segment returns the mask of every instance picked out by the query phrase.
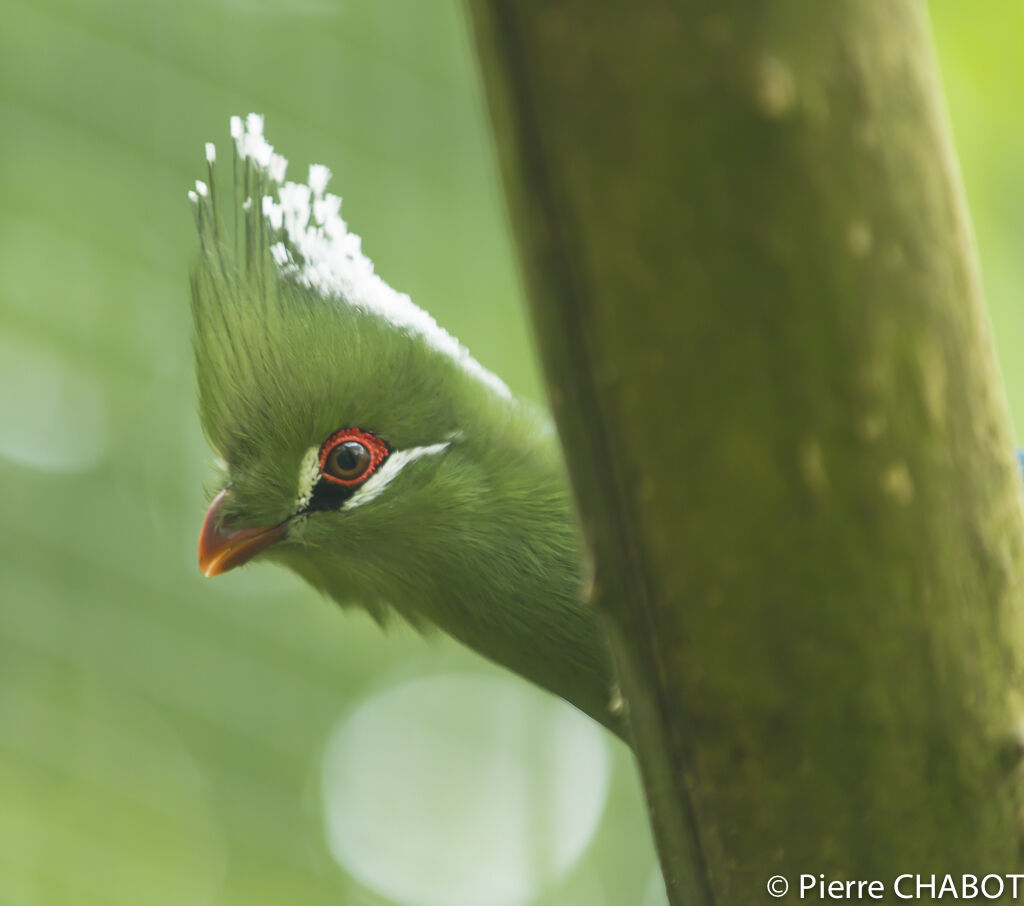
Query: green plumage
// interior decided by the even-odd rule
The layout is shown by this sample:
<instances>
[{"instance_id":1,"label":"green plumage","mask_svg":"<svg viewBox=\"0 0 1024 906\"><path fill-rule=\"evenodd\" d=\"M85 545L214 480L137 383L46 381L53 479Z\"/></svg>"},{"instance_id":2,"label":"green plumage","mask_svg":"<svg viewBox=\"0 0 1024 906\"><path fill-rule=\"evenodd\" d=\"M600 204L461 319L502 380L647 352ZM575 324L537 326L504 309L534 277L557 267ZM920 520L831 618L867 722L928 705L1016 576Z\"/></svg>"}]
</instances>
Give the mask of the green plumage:
<instances>
[{"instance_id":1,"label":"green plumage","mask_svg":"<svg viewBox=\"0 0 1024 906\"><path fill-rule=\"evenodd\" d=\"M450 338L400 324L360 298L360 292L399 304L379 286L361 279L341 280L350 292L325 289L308 276L318 264L293 231L262 214L262 197L285 198L269 175L264 148L262 164L236 152L231 179L218 185L211 164L210 191L193 193L202 250L192 281L196 367L202 428L227 467L221 484L231 490L220 517L227 526L287 525L283 537L258 555L285 565L339 604L364 606L382 624L392 610L420 629L434 625L491 659L567 699L616 732L623 733L622 719L609 710L613 681L601 625L582 599L581 548L557 440L546 417L480 379L480 368L441 348ZM401 451L444 449L406 462L370 500L304 512L304 475L312 455L338 428L362 428L387 442L395 466ZM355 246L353 274L366 276L365 261ZM348 258L335 256L333 267L345 276ZM342 231L333 221L320 234Z\"/></svg>"}]
</instances>

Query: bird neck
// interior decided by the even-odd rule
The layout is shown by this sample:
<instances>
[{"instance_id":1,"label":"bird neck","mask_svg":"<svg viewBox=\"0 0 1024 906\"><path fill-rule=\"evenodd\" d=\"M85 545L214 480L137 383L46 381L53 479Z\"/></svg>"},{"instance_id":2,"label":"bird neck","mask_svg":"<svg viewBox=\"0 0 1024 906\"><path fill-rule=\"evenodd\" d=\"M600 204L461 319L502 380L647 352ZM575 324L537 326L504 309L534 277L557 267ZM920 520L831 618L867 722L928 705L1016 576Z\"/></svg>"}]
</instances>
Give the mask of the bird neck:
<instances>
[{"instance_id":1,"label":"bird neck","mask_svg":"<svg viewBox=\"0 0 1024 906\"><path fill-rule=\"evenodd\" d=\"M417 608L442 630L474 650L561 697L623 737L624 721L611 707L615 682L604 630L597 613L585 602L581 570L581 545L566 484L561 474L549 477L546 485L532 487L528 499L512 489L491 488L487 508L488 527L481 531L479 521L467 521L461 544L436 551L440 575L449 578L442 586L429 588ZM487 564L487 569L466 569L467 556Z\"/></svg>"},{"instance_id":2,"label":"bird neck","mask_svg":"<svg viewBox=\"0 0 1024 906\"><path fill-rule=\"evenodd\" d=\"M446 507L444 530L435 533L440 542L446 537L458 543L441 543L431 552L437 568L435 583L419 583L419 601L413 605L440 629L481 654L572 703L613 732L627 739L625 719L611 707L615 682L603 626L594 608L585 600L581 535L573 509L560 449L549 425L524 412L520 418L504 423L466 458L478 470L472 485L475 492L461 495L457 507ZM417 601L412 588L409 601Z\"/></svg>"}]
</instances>

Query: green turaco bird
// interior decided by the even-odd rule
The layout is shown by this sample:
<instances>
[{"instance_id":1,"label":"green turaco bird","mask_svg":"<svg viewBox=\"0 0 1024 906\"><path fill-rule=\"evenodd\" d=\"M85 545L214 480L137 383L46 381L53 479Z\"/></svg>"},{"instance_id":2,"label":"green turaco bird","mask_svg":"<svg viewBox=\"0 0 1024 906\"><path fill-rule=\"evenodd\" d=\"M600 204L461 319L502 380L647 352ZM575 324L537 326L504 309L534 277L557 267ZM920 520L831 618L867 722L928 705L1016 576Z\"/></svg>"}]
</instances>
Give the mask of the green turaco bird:
<instances>
[{"instance_id":1,"label":"green turaco bird","mask_svg":"<svg viewBox=\"0 0 1024 906\"><path fill-rule=\"evenodd\" d=\"M223 463L222 485L200 529L199 562L204 575L215 576L256 558L281 563L341 605L361 605L382 623L392 610L418 628L435 627L573 704L622 736L625 722L612 702L613 679L603 631L582 595L581 546L557 439L547 418L512 397L507 387L421 309L381 280L340 216L340 198L326 192L329 170L313 165L307 184L285 182L286 161L265 141L261 116L230 121L235 154L226 179L215 173L215 147L207 145L209 177L192 192L202 251L192 278L196 368L202 426Z\"/></svg>"}]
</instances>

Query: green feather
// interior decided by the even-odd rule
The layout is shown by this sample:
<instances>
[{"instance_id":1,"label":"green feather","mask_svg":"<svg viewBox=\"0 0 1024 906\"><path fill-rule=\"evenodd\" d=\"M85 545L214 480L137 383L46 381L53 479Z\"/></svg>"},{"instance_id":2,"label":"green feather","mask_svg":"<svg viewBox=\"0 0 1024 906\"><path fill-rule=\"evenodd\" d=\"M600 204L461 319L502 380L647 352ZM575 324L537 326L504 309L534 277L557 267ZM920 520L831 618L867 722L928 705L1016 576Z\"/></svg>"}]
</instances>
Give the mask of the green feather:
<instances>
[{"instance_id":1,"label":"green feather","mask_svg":"<svg viewBox=\"0 0 1024 906\"><path fill-rule=\"evenodd\" d=\"M231 123L236 145L230 178L222 181L211 158L209 180L193 193L201 251L192 279L195 360L202 427L227 468L222 485L231 489L221 515L228 526L286 525L284 537L257 556L284 564L337 603L364 607L382 624L393 611L421 630L434 625L473 649L561 696L621 735L625 722L609 708L614 682L604 635L596 614L583 602L580 540L556 435L544 414L517 400L423 312L382 283L337 214L341 201L323 193L327 171L311 167L311 188L283 182L284 161L262 140L262 120ZM429 453L410 460L360 506L354 497L339 509L304 510L318 448L339 428L368 430L388 443L396 466L401 452L427 448Z\"/></svg>"}]
</instances>

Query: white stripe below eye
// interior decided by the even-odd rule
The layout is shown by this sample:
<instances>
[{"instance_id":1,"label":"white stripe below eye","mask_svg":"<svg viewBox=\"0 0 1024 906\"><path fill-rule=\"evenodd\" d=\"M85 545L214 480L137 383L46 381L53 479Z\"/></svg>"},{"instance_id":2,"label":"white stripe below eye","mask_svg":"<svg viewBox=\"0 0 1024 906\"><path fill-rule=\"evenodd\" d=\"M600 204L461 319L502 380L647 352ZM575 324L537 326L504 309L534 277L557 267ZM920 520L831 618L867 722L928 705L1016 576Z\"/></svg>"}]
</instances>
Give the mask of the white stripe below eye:
<instances>
[{"instance_id":1,"label":"white stripe below eye","mask_svg":"<svg viewBox=\"0 0 1024 906\"><path fill-rule=\"evenodd\" d=\"M408 464L421 457L441 453L450 446L451 440L441 443L396 451L391 454L380 467L344 505L343 509L350 509L364 504L376 498L385 488Z\"/></svg>"},{"instance_id":2,"label":"white stripe below eye","mask_svg":"<svg viewBox=\"0 0 1024 906\"><path fill-rule=\"evenodd\" d=\"M300 512L308 506L312 496L313 489L320 476L319 457L319 447L310 447L305 454L300 464L298 479L298 495L296 503L296 512Z\"/></svg>"}]
</instances>

